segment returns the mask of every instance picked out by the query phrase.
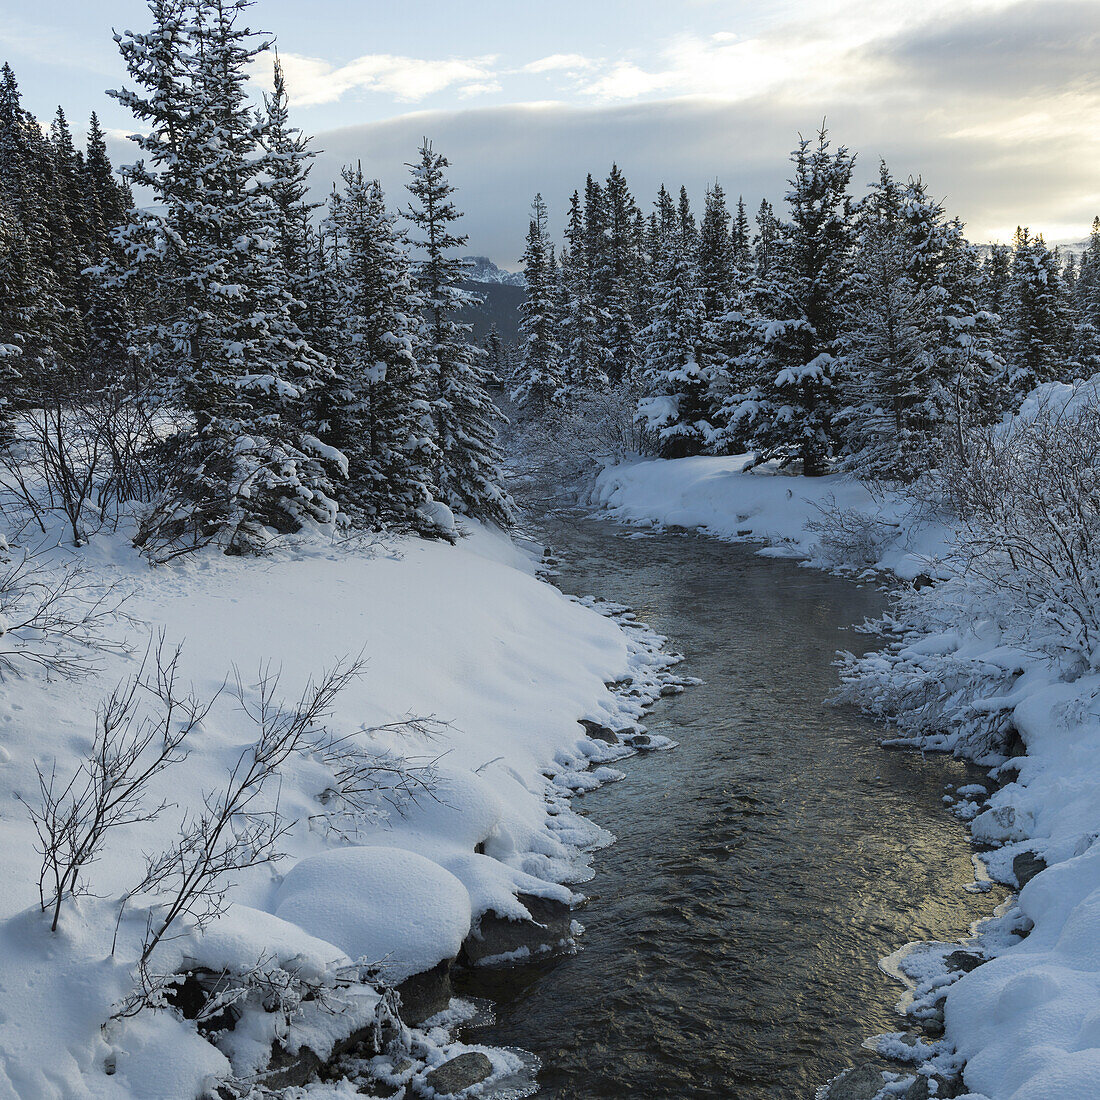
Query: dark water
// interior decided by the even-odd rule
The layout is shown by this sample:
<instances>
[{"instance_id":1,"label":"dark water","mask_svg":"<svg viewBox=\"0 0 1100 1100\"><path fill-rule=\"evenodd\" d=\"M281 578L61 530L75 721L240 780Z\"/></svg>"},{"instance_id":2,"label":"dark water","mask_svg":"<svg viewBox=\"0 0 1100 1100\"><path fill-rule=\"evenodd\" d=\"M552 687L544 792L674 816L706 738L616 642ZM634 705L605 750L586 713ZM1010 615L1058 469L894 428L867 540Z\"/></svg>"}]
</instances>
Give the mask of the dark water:
<instances>
[{"instance_id":1,"label":"dark water","mask_svg":"<svg viewBox=\"0 0 1100 1100\"><path fill-rule=\"evenodd\" d=\"M972 782L981 775L948 758L884 751L876 742L883 731L854 713L822 703L836 685L835 651L865 644L847 627L882 608L877 590L689 534L635 539L616 525L564 515L548 521L542 535L565 560L558 582L565 590L629 604L688 658L681 669L707 682L656 705L646 725L681 742L679 749L626 762L627 779L577 801L578 808L615 833L619 841L598 855L587 907L578 916L587 928L580 954L509 971L475 972L462 988L498 1001L498 1023L476 1033L476 1041L532 1049L543 1061L540 1096L558 1098L812 1098L815 1086L855 1061L865 1036L904 1027L893 1008L902 990L876 963L909 940L957 938L994 907L994 898L963 891L974 874L964 827L941 805L944 784Z\"/></svg>"}]
</instances>

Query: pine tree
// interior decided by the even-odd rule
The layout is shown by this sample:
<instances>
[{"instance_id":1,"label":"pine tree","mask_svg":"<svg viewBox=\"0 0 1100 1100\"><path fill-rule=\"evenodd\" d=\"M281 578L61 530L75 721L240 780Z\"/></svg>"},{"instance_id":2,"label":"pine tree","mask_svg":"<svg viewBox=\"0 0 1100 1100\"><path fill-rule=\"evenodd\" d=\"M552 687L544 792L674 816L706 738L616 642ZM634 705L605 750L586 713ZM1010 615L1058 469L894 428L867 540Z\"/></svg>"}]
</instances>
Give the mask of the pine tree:
<instances>
[{"instance_id":1,"label":"pine tree","mask_svg":"<svg viewBox=\"0 0 1100 1100\"><path fill-rule=\"evenodd\" d=\"M573 191L566 229L566 246L563 252L561 267L562 306L561 310L562 362L568 389L572 393L588 390L603 390L609 382L602 366L603 357L600 352L600 320L594 304L585 222L579 192Z\"/></svg>"},{"instance_id":2,"label":"pine tree","mask_svg":"<svg viewBox=\"0 0 1100 1100\"><path fill-rule=\"evenodd\" d=\"M757 461L800 459L806 476L824 474L833 444L833 417L837 404L836 380L840 365L839 334L851 246L851 223L848 191L854 159L843 146L832 154L825 129L820 130L816 145L803 138L792 155L794 174L786 197L792 219L784 228L770 289L769 317L754 386L732 404L737 419L751 422L752 442ZM769 258L765 268L771 274L774 262Z\"/></svg>"},{"instance_id":3,"label":"pine tree","mask_svg":"<svg viewBox=\"0 0 1100 1100\"><path fill-rule=\"evenodd\" d=\"M486 358L488 383L498 388L502 386L509 369L507 354L504 343L496 324L493 323L485 339L484 349Z\"/></svg>"},{"instance_id":4,"label":"pine tree","mask_svg":"<svg viewBox=\"0 0 1100 1100\"><path fill-rule=\"evenodd\" d=\"M1046 245L1041 235L1032 236L1027 228L1020 228L1014 239L1005 323L1007 366L1003 380L1012 405L1017 405L1029 391L1042 382L1069 380L1075 372L1073 368L1074 319L1071 313L1069 294L1061 275L1059 258Z\"/></svg>"},{"instance_id":5,"label":"pine tree","mask_svg":"<svg viewBox=\"0 0 1100 1100\"><path fill-rule=\"evenodd\" d=\"M354 520L373 526L414 528L426 534L438 533L432 508L431 471L437 460L430 407L422 371L413 353L419 303L413 291L407 254L393 217L386 212L383 190L377 181L365 181L361 169L343 169L344 190L339 202L331 204L329 232L341 242L336 283L339 297L336 308L338 340L336 376L321 391L323 415L320 433L347 458L347 482L341 493L341 503Z\"/></svg>"},{"instance_id":6,"label":"pine tree","mask_svg":"<svg viewBox=\"0 0 1100 1100\"><path fill-rule=\"evenodd\" d=\"M746 268L751 260L752 252L748 218L743 197L739 197L736 214L733 219L731 230L731 243L734 261L739 268Z\"/></svg>"},{"instance_id":7,"label":"pine tree","mask_svg":"<svg viewBox=\"0 0 1100 1100\"><path fill-rule=\"evenodd\" d=\"M856 224L856 249L844 325L844 396L848 406L837 418L845 422L848 465L861 471L908 481L936 461L940 441L957 442L961 429L979 418L977 404L998 367L992 346L995 318L977 304L981 288L977 259L957 219L947 219L942 204L930 198L921 179L902 187L883 164L870 196L861 205Z\"/></svg>"},{"instance_id":8,"label":"pine tree","mask_svg":"<svg viewBox=\"0 0 1100 1100\"><path fill-rule=\"evenodd\" d=\"M559 296L552 245L547 232L547 209L540 193L534 199L525 252L522 260L524 268L525 296L521 308L521 332L523 336L523 355L520 369L521 379L512 396L517 405L535 415L544 414L549 406L562 404L565 398L561 348L558 339L560 321L558 314Z\"/></svg>"},{"instance_id":9,"label":"pine tree","mask_svg":"<svg viewBox=\"0 0 1100 1100\"><path fill-rule=\"evenodd\" d=\"M100 259L111 251L113 244L112 230L128 221L133 205L133 198L128 186L116 178L107 151L105 139L96 112L91 113L83 166L85 200L94 246L91 251L93 258Z\"/></svg>"},{"instance_id":10,"label":"pine tree","mask_svg":"<svg viewBox=\"0 0 1100 1100\"><path fill-rule=\"evenodd\" d=\"M188 410L193 424L174 441L174 479L165 506L152 512L138 542L170 543L185 538L197 544L221 537L229 553L261 549L268 529L296 530L309 521L332 522L337 517L332 483L342 463L339 457L299 426L303 396L329 369L296 328L277 247L276 214L271 195L272 163L261 146L262 128L245 97L245 85L253 60L269 45L237 22L250 0L194 0L187 12L168 0L151 0L154 27L151 33L116 36L129 72L144 92L112 92L150 131L136 139L148 158L128 168L129 179L151 189L162 209L143 213L123 229L119 240L134 263L115 281L124 286L143 277L157 280L157 313L137 336L145 358L160 380L160 398Z\"/></svg>"},{"instance_id":11,"label":"pine tree","mask_svg":"<svg viewBox=\"0 0 1100 1100\"><path fill-rule=\"evenodd\" d=\"M613 165L603 193L604 228L601 254L594 275L595 284L604 289L602 343L606 353L606 373L613 382L633 379L639 366L640 354L635 314L636 290L641 273L642 260L635 230L635 204L624 177L617 165Z\"/></svg>"},{"instance_id":12,"label":"pine tree","mask_svg":"<svg viewBox=\"0 0 1100 1100\"><path fill-rule=\"evenodd\" d=\"M700 233L698 260L700 285L707 319L715 319L725 313L733 291L734 274L737 257L734 238L730 232L730 216L726 205L724 192L720 184L707 188L704 215ZM745 214L742 205L739 214Z\"/></svg>"},{"instance_id":13,"label":"pine tree","mask_svg":"<svg viewBox=\"0 0 1100 1100\"><path fill-rule=\"evenodd\" d=\"M15 355L5 354L10 401L20 406L40 402L45 394L57 395L70 385L65 355L69 351L73 322L72 304L67 303L54 264L56 240L65 228L64 224L51 225L51 217L63 224L51 151L36 121L22 108L16 78L8 63L0 67L0 205L5 206L10 251L0 259L0 281L3 291L3 307L0 311L0 346L19 349L17 375L10 374Z\"/></svg>"},{"instance_id":14,"label":"pine tree","mask_svg":"<svg viewBox=\"0 0 1100 1100\"><path fill-rule=\"evenodd\" d=\"M273 75L273 93L264 97L266 122L263 141L270 174L270 192L274 207L280 261L288 289L293 298L292 315L296 324L305 331L308 327L306 299L309 292L311 251L313 247L312 215L321 204L308 198L310 168L314 154L309 148L309 140L298 128L291 126L289 118L289 99L282 66L276 53ZM307 338L314 335L306 331Z\"/></svg>"},{"instance_id":15,"label":"pine tree","mask_svg":"<svg viewBox=\"0 0 1100 1100\"><path fill-rule=\"evenodd\" d=\"M1087 246L1079 260L1076 276L1071 285L1067 279L1076 316L1076 332L1075 336L1076 356L1081 362L1084 372L1090 375L1100 370L1100 216L1093 221Z\"/></svg>"},{"instance_id":16,"label":"pine tree","mask_svg":"<svg viewBox=\"0 0 1100 1100\"><path fill-rule=\"evenodd\" d=\"M426 257L416 267L415 280L423 305L417 353L429 380L439 454L434 481L443 502L456 511L505 526L513 521L513 505L503 486L495 429L502 418L486 391L487 380L480 352L469 340L470 325L457 321L456 313L477 299L461 287L464 264L453 252L465 245L468 237L454 233L452 226L461 216L451 197L455 190L444 175L449 162L424 139L417 163L410 165L413 180L406 186L416 201L404 214L421 235L413 243Z\"/></svg>"},{"instance_id":17,"label":"pine tree","mask_svg":"<svg viewBox=\"0 0 1100 1100\"><path fill-rule=\"evenodd\" d=\"M655 288L651 322L641 334L645 350L642 370L646 393L639 405L639 417L657 436L662 456L671 458L700 453L710 444L715 434L710 386L713 379L702 358L702 341L705 319L704 297L698 285L694 255L696 243L687 219L677 218L672 238L667 244Z\"/></svg>"},{"instance_id":18,"label":"pine tree","mask_svg":"<svg viewBox=\"0 0 1100 1100\"><path fill-rule=\"evenodd\" d=\"M690 201L686 186L681 185L677 210L678 231L681 239L680 247L690 261L694 260L699 238L699 231L690 205Z\"/></svg>"},{"instance_id":19,"label":"pine tree","mask_svg":"<svg viewBox=\"0 0 1100 1100\"><path fill-rule=\"evenodd\" d=\"M779 240L779 225L774 213L772 205L766 200L762 200L756 218L757 231L753 247L753 257L757 272L764 277L769 276L776 258Z\"/></svg>"}]
</instances>

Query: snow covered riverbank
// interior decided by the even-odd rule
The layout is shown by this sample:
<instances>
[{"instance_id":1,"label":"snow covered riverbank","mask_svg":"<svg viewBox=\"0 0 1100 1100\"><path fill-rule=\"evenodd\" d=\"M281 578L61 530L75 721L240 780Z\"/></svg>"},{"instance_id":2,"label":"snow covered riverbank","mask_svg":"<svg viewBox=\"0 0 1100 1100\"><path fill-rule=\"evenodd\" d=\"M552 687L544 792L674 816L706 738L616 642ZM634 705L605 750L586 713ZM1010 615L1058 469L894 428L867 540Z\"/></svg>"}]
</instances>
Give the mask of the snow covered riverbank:
<instances>
[{"instance_id":1,"label":"snow covered riverbank","mask_svg":"<svg viewBox=\"0 0 1100 1100\"><path fill-rule=\"evenodd\" d=\"M633 725L669 677L659 638L644 628L607 617L537 578L532 561L505 538L476 527L456 545L397 539L360 549L303 543L254 561L205 552L167 568L149 569L121 537L101 535L75 554L95 583L115 582L132 594L108 633L131 652L98 654L95 674L76 683L26 670L6 680L0 707L0 826L5 889L0 904L0 1097L192 1099L221 1077L262 1070L274 1039L291 1053L306 1045L325 1058L337 1039L379 1016L378 995L331 979L359 960L395 983L453 957L485 913L520 919L528 915L517 894L568 902L589 874L585 853L609 837L569 809L568 796L619 776L607 764L632 750L587 737L579 719L618 729ZM146 1011L107 1023L133 988L136 959L157 898L136 895L120 912L121 900L142 877L145 855L168 847L255 742L263 680L272 699L296 702L310 679L360 653L365 667L333 700L320 743L356 747L354 756L324 750L294 752L250 812L280 814L282 860L236 873L227 912L202 934L185 917L152 957L152 968L274 973L327 990L292 1011L256 1010L213 1046L172 1012ZM168 649L182 644L177 677L200 700L217 699L188 737L188 756L153 778L145 804L167 803L155 819L115 829L88 875L91 893L66 904L57 934L39 909L37 840L26 807L39 796L35 764L66 782L93 745L96 707L118 682L137 675L150 640L162 632ZM443 1045L405 1075L426 1096L429 1064L464 1048ZM349 790L348 759L366 780L357 798ZM218 693L235 668L242 686ZM496 1055L498 1074L516 1068ZM631 694L606 685L625 681Z\"/></svg>"},{"instance_id":2,"label":"snow covered riverbank","mask_svg":"<svg viewBox=\"0 0 1100 1100\"><path fill-rule=\"evenodd\" d=\"M814 479L786 476L765 465L744 474L749 455L634 461L606 467L599 475L590 498L617 520L628 525L693 528L723 540L765 543L760 553L806 560L826 566L854 564L827 555L819 536L807 526L823 520L823 509L840 509L860 514L875 524L867 530L867 554L856 564L891 572L906 580L926 573L948 551L943 527L908 525L911 507L900 499L876 498L856 479L834 475Z\"/></svg>"},{"instance_id":3,"label":"snow covered riverbank","mask_svg":"<svg viewBox=\"0 0 1100 1100\"><path fill-rule=\"evenodd\" d=\"M962 791L957 807L979 843L996 846L986 857L993 875L1012 885L1038 870L1001 917L988 923L967 950L988 961L967 973L943 961L958 946L916 953L910 965L923 1018L945 1014L945 1038L940 1044L919 1044L907 1053L929 1083L899 1074L883 1095L935 1096L932 1073L964 1067L964 1081L973 1096L999 1100L1076 1100L1100 1094L1100 791L1100 679L1026 641L1028 627L951 564L951 531L944 522L917 523L914 509L899 497L873 497L857 482L837 477L808 479L765 471L742 474L743 458L703 458L642 462L609 467L599 475L592 498L618 520L638 525L695 527L722 538L768 543L761 553L796 557L824 567L846 564L892 571L905 580L927 575L941 580L927 595L906 596L908 632L885 657L863 659L850 697L881 717L899 721L908 744L966 755L994 767L992 791ZM862 556L856 561L841 562L818 524L824 509L844 515ZM1027 754L1007 757L1010 745Z\"/></svg>"}]
</instances>

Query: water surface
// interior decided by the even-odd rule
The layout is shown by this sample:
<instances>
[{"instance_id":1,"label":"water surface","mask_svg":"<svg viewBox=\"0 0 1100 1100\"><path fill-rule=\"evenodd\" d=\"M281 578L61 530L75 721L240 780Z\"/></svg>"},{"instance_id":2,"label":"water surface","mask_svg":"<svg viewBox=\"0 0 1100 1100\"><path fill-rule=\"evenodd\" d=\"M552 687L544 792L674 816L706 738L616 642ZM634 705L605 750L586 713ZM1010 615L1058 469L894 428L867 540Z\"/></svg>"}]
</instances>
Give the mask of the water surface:
<instances>
[{"instance_id":1,"label":"water surface","mask_svg":"<svg viewBox=\"0 0 1100 1100\"><path fill-rule=\"evenodd\" d=\"M680 533L638 538L621 527L564 510L545 520L542 535L564 561L556 581L564 590L628 604L687 658L681 670L706 682L658 703L646 721L652 731L676 738L681 747L626 762L627 779L577 800L578 809L615 833L618 843L598 854L588 904L578 915L587 929L580 954L505 971L477 972L460 981L461 989L497 1000L497 1023L476 1033L476 1041L532 1049L543 1061L540 1096L548 1098L812 1098L815 1086L854 1062L866 1035L904 1027L894 1008L902 990L877 963L908 940L960 938L973 920L991 913L996 896L967 893L974 869L964 826L942 806L944 786L981 780L981 773L951 759L882 750L882 729L854 712L824 703L836 684L835 651L865 648L867 641L849 628L884 607L877 589L753 553L753 549Z\"/></svg>"}]
</instances>

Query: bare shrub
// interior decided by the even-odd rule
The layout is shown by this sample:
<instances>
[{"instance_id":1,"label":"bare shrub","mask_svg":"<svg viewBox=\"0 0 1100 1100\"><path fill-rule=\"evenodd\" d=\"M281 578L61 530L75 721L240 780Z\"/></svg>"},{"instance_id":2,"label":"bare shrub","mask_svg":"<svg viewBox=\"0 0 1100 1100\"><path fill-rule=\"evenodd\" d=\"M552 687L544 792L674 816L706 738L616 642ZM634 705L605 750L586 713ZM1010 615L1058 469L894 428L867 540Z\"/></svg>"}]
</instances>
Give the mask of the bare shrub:
<instances>
[{"instance_id":1,"label":"bare shrub","mask_svg":"<svg viewBox=\"0 0 1100 1100\"><path fill-rule=\"evenodd\" d=\"M1088 668L1100 667L1100 404L1094 396L1083 402L1014 419L1005 426L971 432L961 458L945 467L939 480L941 492L961 524L955 547L972 588L981 588L993 596L1019 639L1035 651L1052 656L1069 654Z\"/></svg>"},{"instance_id":2,"label":"bare shrub","mask_svg":"<svg viewBox=\"0 0 1100 1100\"><path fill-rule=\"evenodd\" d=\"M1030 660L1049 662L1063 678L1072 679L1100 667L1100 405L1094 392L1083 388L1068 403L1032 409L1004 424L967 432L953 458L947 459L924 488L929 499L935 497L954 515L953 577L932 587L900 594L891 615L868 627L889 642L887 650L862 657L843 656L841 698L895 722L914 737L940 733L979 754L1002 745L1010 729L1013 684Z\"/></svg>"},{"instance_id":3,"label":"bare shrub","mask_svg":"<svg viewBox=\"0 0 1100 1100\"><path fill-rule=\"evenodd\" d=\"M840 506L833 496L816 505L820 517L807 522L806 528L818 536L815 556L834 566L842 568L866 568L878 563L887 549L899 539L901 525L878 514L855 508Z\"/></svg>"},{"instance_id":4,"label":"bare shrub","mask_svg":"<svg viewBox=\"0 0 1100 1100\"><path fill-rule=\"evenodd\" d=\"M145 805L145 794L153 778L185 757L184 740L207 714L212 701L200 704L192 694L182 695L177 688L179 650L166 654L162 636L153 654L152 671L146 674L150 656L148 651L136 676L119 684L96 711L96 733L90 753L66 782L60 780L54 767L47 774L36 764L39 786L39 803L25 802L36 831L42 859L38 883L42 911L52 911L51 930L56 932L65 900L89 891L84 872L98 857L112 829L155 819L167 804ZM155 719L142 712L140 694L150 692L162 705Z\"/></svg>"},{"instance_id":5,"label":"bare shrub","mask_svg":"<svg viewBox=\"0 0 1100 1100\"><path fill-rule=\"evenodd\" d=\"M126 651L126 643L109 638L110 625L127 618L123 608L128 595L118 584L105 585L79 563L55 560L56 546L43 545L33 549L11 549L0 535L0 677L18 672L22 667L31 666L65 679L78 679L96 671L101 653Z\"/></svg>"},{"instance_id":6,"label":"bare shrub","mask_svg":"<svg viewBox=\"0 0 1100 1100\"><path fill-rule=\"evenodd\" d=\"M0 485L9 512L13 506L22 509L45 534L47 513L63 514L75 546L85 545L90 534L110 521L117 523L122 505L135 500L147 499L156 489L156 476L147 456L155 435L154 426L145 408L129 400L120 390L108 390L76 399L55 399L28 413L14 426L12 435L0 452Z\"/></svg>"},{"instance_id":7,"label":"bare shrub","mask_svg":"<svg viewBox=\"0 0 1100 1100\"><path fill-rule=\"evenodd\" d=\"M323 721L330 715L334 698L362 671L362 661L340 662L315 683L308 683L296 705L290 707L277 701L279 676L269 668L262 669L254 689L258 700L253 704L239 676L233 690L242 709L260 730L256 742L241 752L221 789L206 796L202 810L182 820L176 844L147 860L145 877L134 893L162 894L167 899L156 907L147 928L139 965L145 969L154 950L182 918L189 918L200 930L224 911L226 894L236 873L281 859L278 843L296 823L285 818L277 806L261 810L261 797L284 763L295 753L307 752L324 739Z\"/></svg>"},{"instance_id":8,"label":"bare shrub","mask_svg":"<svg viewBox=\"0 0 1100 1100\"><path fill-rule=\"evenodd\" d=\"M544 409L537 417L526 417L521 410L509 410L511 424L508 450L525 469L529 468L558 487L574 482L587 473L600 460L621 458L631 455L649 456L657 454L656 435L635 418L640 390L632 384L625 382L606 389L583 390L571 396L569 405Z\"/></svg>"},{"instance_id":9,"label":"bare shrub","mask_svg":"<svg viewBox=\"0 0 1100 1100\"><path fill-rule=\"evenodd\" d=\"M382 749L372 743L379 735L397 733L431 743L447 728L448 724L432 717L411 717L377 726L353 734L328 738L317 746L316 755L331 771L334 782L318 796L325 810L312 819L336 834L349 839L355 836L362 825L382 821L390 811L403 815L410 804L418 804L421 798L437 799L439 757L417 760Z\"/></svg>"}]
</instances>

